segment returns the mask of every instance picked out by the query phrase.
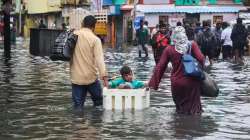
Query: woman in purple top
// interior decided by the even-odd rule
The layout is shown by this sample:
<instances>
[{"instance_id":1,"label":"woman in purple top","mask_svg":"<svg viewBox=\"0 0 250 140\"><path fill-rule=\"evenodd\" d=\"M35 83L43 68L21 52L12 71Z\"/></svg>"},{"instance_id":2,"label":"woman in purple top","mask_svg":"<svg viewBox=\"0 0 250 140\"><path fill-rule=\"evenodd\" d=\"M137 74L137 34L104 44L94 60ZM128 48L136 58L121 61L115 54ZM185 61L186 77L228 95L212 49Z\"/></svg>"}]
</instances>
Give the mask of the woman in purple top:
<instances>
[{"instance_id":1,"label":"woman in purple top","mask_svg":"<svg viewBox=\"0 0 250 140\"><path fill-rule=\"evenodd\" d=\"M176 111L177 113L194 115L195 114L201 114L202 110L200 98L201 88L201 82L197 79L190 77L184 75L184 67L182 63L182 55L188 52L188 46L190 43L187 38L184 27L176 27L173 33L173 41L174 45L172 46L167 47L164 51L159 62L156 67L155 66L154 72L148 84L153 89L157 90L162 77L166 69L169 62L171 62L173 67L171 74L171 88L173 100L176 106ZM191 48L192 56L193 56L199 61L202 66L204 66L205 57L203 55L200 50L198 46L195 42L192 42Z\"/></svg>"}]
</instances>

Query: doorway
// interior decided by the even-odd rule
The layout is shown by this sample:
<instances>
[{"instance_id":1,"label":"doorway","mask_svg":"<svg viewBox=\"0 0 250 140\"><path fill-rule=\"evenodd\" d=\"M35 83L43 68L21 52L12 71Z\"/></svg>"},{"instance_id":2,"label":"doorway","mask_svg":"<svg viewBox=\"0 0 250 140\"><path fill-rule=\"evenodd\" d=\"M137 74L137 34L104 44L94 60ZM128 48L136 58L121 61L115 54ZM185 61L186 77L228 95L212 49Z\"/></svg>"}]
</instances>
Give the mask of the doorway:
<instances>
[{"instance_id":1,"label":"doorway","mask_svg":"<svg viewBox=\"0 0 250 140\"><path fill-rule=\"evenodd\" d=\"M184 19L183 23L190 23L188 24L196 23L200 21L200 14L198 13L191 13L193 14L187 13L186 16L185 21Z\"/></svg>"}]
</instances>

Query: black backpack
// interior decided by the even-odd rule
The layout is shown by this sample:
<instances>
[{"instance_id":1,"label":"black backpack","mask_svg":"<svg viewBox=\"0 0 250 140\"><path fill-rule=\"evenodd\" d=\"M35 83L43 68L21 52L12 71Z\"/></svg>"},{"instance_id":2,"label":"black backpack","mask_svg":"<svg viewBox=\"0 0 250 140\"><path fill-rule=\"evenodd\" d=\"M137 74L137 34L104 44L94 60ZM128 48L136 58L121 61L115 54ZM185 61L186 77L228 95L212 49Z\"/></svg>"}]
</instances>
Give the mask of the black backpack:
<instances>
[{"instance_id":1,"label":"black backpack","mask_svg":"<svg viewBox=\"0 0 250 140\"><path fill-rule=\"evenodd\" d=\"M50 59L54 61L60 60L65 61L69 61L71 58L73 54L74 49L78 38L78 36L73 33L73 30L68 30L70 31L67 31L60 33L58 37L56 38L54 46L52 48L51 52Z\"/></svg>"},{"instance_id":2,"label":"black backpack","mask_svg":"<svg viewBox=\"0 0 250 140\"><path fill-rule=\"evenodd\" d=\"M231 38L235 45L236 44L245 44L247 41L247 32L246 28L242 25L238 25L236 24L233 28L231 36Z\"/></svg>"}]
</instances>

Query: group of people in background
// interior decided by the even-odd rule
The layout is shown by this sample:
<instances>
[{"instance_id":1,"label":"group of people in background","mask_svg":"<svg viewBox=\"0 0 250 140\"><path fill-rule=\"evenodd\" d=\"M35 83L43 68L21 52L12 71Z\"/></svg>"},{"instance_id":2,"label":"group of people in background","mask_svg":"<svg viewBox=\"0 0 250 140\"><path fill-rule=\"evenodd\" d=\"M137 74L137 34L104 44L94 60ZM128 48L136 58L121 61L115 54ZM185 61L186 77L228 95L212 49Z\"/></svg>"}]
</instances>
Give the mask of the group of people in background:
<instances>
[{"instance_id":1,"label":"group of people in background","mask_svg":"<svg viewBox=\"0 0 250 140\"><path fill-rule=\"evenodd\" d=\"M232 27L226 22L218 23L217 22L215 27L211 28L209 22L204 22L203 25L203 30L199 31L195 38L195 40L198 44L200 46L201 50L204 55L209 57L209 61L211 65L212 64L214 59L218 59L221 52L222 54L222 58L225 60L234 60L234 61L239 63L243 63L244 47L248 46L247 45L247 38L248 34L247 30L243 24L242 23L242 19L238 18L236 24Z\"/></svg>"},{"instance_id":2,"label":"group of people in background","mask_svg":"<svg viewBox=\"0 0 250 140\"><path fill-rule=\"evenodd\" d=\"M195 41L198 45L201 51L204 55L208 57L211 66L213 64L214 60L218 59L221 53L224 60L233 60L238 63L243 63L244 47L247 47L247 40L248 32L246 28L243 24L241 18L237 18L237 22L234 26L230 26L228 22L217 22L215 27L211 27L210 21L203 21L201 27L201 23L191 23L193 24L188 23L182 24L181 22L177 22L176 27L181 26L185 28L185 31L189 41ZM153 30L152 28L151 34L148 26L148 22L141 20L140 23L140 28L136 32L136 37L139 45L139 56L140 58L143 50L147 58L148 52L147 44L151 45L153 50L153 54L156 64L157 64L164 49L166 48L167 44L173 44L172 40L174 28L170 27L170 24L165 24L161 21Z\"/></svg>"}]
</instances>

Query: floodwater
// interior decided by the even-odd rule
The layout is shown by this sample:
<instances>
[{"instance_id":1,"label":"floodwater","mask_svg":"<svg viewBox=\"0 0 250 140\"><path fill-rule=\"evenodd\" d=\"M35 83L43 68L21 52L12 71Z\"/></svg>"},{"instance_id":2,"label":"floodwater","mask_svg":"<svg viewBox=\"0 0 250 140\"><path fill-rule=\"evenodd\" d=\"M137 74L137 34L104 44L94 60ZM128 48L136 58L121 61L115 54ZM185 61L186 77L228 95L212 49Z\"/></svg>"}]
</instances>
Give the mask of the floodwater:
<instances>
[{"instance_id":1,"label":"floodwater","mask_svg":"<svg viewBox=\"0 0 250 140\"><path fill-rule=\"evenodd\" d=\"M31 140L57 139L64 140L84 139L89 140L110 139L117 140L121 139L146 140L190 139L235 139L246 140L250 139L250 65L241 66L226 62L221 61L214 64L209 71L211 75L219 85L221 92L218 98L202 98L202 102L204 113L199 117L185 116L175 114L175 107L171 95L169 78L163 78L159 91L151 92L151 107L141 111L127 111L123 112L117 111L113 112L100 109L93 109L91 99L87 98L86 106L84 112L74 112L71 107L71 84L69 78L69 68L67 62L55 62L51 61L46 57L36 57L29 54L28 48L18 45L12 49L11 59L6 59L2 56L3 52L2 47L0 50L0 124L0 139L20 140L33 139ZM105 49L105 58L108 70L111 76L118 72L123 64L127 64L132 67L137 79L144 81L148 80L152 72L154 66L154 62L151 54L149 60L137 58L136 48L130 48L128 49L119 51L110 49ZM249 63L250 59L248 56L247 60Z\"/></svg>"}]
</instances>

